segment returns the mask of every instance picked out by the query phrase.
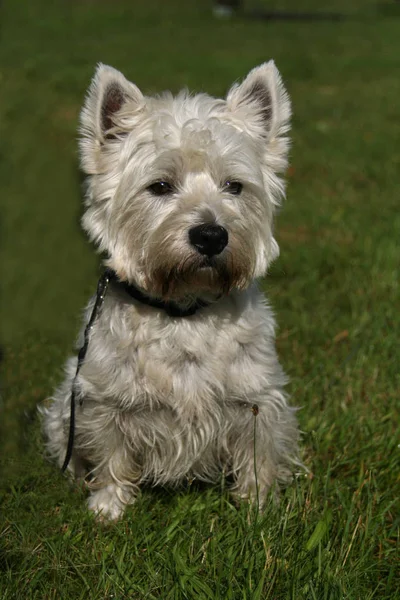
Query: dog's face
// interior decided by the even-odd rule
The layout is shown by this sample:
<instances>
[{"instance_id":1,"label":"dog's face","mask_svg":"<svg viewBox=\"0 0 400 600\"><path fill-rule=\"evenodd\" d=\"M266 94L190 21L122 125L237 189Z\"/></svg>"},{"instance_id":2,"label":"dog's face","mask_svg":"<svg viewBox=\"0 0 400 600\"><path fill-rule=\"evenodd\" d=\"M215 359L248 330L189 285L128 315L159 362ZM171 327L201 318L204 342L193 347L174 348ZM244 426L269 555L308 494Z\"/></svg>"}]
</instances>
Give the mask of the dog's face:
<instances>
[{"instance_id":1,"label":"dog's face","mask_svg":"<svg viewBox=\"0 0 400 600\"><path fill-rule=\"evenodd\" d=\"M81 157L83 169L90 177L83 224L90 236L108 256L107 263L122 279L138 285L152 295L175 300L192 296L227 293L234 288L244 289L256 277L262 276L279 251L272 234L273 209L285 189L278 175L286 166L288 143L285 135L289 128L290 104L278 73L272 61L251 71L243 83L232 87L224 101L203 94L191 96L184 91L175 98L168 94L153 98L143 96L139 89L111 67L99 66L91 86L82 115Z\"/></svg>"}]
</instances>

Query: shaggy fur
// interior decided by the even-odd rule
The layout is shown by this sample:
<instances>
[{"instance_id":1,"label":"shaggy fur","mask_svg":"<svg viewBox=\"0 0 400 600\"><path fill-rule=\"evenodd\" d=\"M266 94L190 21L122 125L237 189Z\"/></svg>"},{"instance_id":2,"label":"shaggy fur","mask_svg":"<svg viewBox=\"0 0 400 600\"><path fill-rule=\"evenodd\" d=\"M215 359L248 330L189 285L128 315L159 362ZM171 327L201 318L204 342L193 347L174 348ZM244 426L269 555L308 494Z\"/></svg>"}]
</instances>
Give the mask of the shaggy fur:
<instances>
[{"instance_id":1,"label":"shaggy fur","mask_svg":"<svg viewBox=\"0 0 400 600\"><path fill-rule=\"evenodd\" d=\"M112 285L91 334L88 352L78 379L78 393L84 404L77 406L75 445L69 469L76 477L90 473L89 508L106 518L119 519L126 505L133 502L141 483L174 484L189 476L215 482L222 470L234 476L234 492L242 498L255 498L257 489L261 503L273 481L287 483L297 459L298 430L294 412L288 405L283 389L285 378L276 357L273 315L256 283L279 252L272 233L273 212L285 190L279 173L286 169L290 104L273 61L252 70L242 84L233 86L224 100L183 92L174 98L169 92L157 97L146 97L118 71L100 64L89 91L81 118L81 157L83 170L89 175L83 226L121 281L133 283L148 295L188 307L200 298L210 304L188 317L172 317L162 310L137 302L119 286ZM68 360L65 381L55 393L48 408L42 408L48 451L60 466L65 458L69 421L71 386L78 358ZM213 257L205 257L189 240L189 230L202 224L221 225L229 235L227 246ZM167 194L155 193L151 186L160 181L167 183ZM240 182L242 189L232 188L232 182ZM94 301L87 308L86 323Z\"/></svg>"}]
</instances>

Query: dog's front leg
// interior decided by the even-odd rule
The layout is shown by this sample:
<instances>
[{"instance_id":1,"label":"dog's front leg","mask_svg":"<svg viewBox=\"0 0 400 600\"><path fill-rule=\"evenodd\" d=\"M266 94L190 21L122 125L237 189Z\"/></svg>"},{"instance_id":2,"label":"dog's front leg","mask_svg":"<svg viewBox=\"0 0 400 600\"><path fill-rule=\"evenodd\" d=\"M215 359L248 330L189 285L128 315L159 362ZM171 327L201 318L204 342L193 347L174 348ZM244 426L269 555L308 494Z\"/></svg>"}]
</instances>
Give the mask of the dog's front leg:
<instances>
[{"instance_id":1,"label":"dog's front leg","mask_svg":"<svg viewBox=\"0 0 400 600\"><path fill-rule=\"evenodd\" d=\"M230 438L230 451L235 482L232 489L234 496L253 502L258 502L260 508L265 502L267 494L273 482L282 483L290 482L293 465L296 461L298 436L297 425L293 409L287 406L285 399L280 392L272 393L265 397L261 398L258 403L243 409L237 416L232 428L232 434Z\"/></svg>"},{"instance_id":2,"label":"dog's front leg","mask_svg":"<svg viewBox=\"0 0 400 600\"><path fill-rule=\"evenodd\" d=\"M241 434L234 443L233 450L233 465L234 483L231 490L234 497L254 503L258 503L261 508L264 503L269 489L276 477L276 467L273 460L270 445L253 439L255 433L250 425L248 431L242 430Z\"/></svg>"},{"instance_id":3,"label":"dog's front leg","mask_svg":"<svg viewBox=\"0 0 400 600\"><path fill-rule=\"evenodd\" d=\"M139 475L135 470L131 461L127 459L127 455L122 445L121 448L113 452L109 459L103 462L102 468L93 470L93 479L88 483L91 491L88 501L88 508L95 513L100 520L118 520L123 514L127 506L134 503L136 497L138 492L138 487L134 482L139 480Z\"/></svg>"}]
</instances>

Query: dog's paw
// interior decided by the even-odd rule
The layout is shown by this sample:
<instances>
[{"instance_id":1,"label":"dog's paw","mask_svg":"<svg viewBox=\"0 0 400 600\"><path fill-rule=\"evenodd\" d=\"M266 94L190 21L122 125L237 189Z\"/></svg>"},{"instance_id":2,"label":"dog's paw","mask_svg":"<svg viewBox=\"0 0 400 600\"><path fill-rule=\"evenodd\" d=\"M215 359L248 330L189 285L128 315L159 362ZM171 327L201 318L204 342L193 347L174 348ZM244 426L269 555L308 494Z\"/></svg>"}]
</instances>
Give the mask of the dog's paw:
<instances>
[{"instance_id":1,"label":"dog's paw","mask_svg":"<svg viewBox=\"0 0 400 600\"><path fill-rule=\"evenodd\" d=\"M274 502L278 501L279 495L279 489L277 485L273 484L272 485L266 484L262 485L254 483L249 483L245 486L237 487L231 490L231 497L236 504L246 503L250 506L257 507L262 511L265 507L268 499L272 499Z\"/></svg>"},{"instance_id":2,"label":"dog's paw","mask_svg":"<svg viewBox=\"0 0 400 600\"><path fill-rule=\"evenodd\" d=\"M114 484L110 484L92 493L88 500L88 509L95 513L97 519L105 521L115 521L122 517L123 514L128 503L132 503L133 499L129 501L128 497L125 502L121 500L121 492L123 491Z\"/></svg>"},{"instance_id":3,"label":"dog's paw","mask_svg":"<svg viewBox=\"0 0 400 600\"><path fill-rule=\"evenodd\" d=\"M258 506L259 510L263 508L265 503L267 494L267 490L263 490L258 492L255 488L239 491L235 490L231 492L231 497L234 503L237 505L244 503L248 504L250 506Z\"/></svg>"}]
</instances>

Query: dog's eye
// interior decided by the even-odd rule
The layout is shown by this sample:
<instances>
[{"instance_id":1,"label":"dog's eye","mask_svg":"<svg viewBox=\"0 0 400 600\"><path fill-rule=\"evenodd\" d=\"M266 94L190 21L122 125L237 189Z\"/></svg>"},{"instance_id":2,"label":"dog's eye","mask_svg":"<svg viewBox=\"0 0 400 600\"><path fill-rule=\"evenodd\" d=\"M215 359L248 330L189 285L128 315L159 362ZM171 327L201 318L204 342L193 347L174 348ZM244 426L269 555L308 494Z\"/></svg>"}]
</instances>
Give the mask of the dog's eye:
<instances>
[{"instance_id":1,"label":"dog's eye","mask_svg":"<svg viewBox=\"0 0 400 600\"><path fill-rule=\"evenodd\" d=\"M148 190L153 194L159 196L170 194L173 192L173 188L172 188L171 184L165 181L157 181L148 187Z\"/></svg>"},{"instance_id":2,"label":"dog's eye","mask_svg":"<svg viewBox=\"0 0 400 600\"><path fill-rule=\"evenodd\" d=\"M233 195L240 195L242 191L243 187L243 186L240 182L236 181L233 181L227 180L224 185L224 189L228 192Z\"/></svg>"}]
</instances>

